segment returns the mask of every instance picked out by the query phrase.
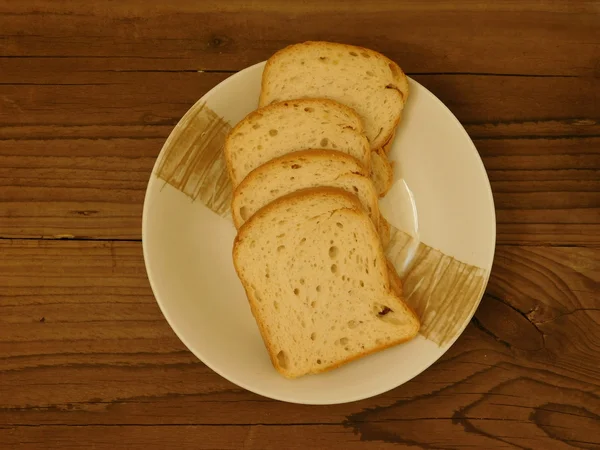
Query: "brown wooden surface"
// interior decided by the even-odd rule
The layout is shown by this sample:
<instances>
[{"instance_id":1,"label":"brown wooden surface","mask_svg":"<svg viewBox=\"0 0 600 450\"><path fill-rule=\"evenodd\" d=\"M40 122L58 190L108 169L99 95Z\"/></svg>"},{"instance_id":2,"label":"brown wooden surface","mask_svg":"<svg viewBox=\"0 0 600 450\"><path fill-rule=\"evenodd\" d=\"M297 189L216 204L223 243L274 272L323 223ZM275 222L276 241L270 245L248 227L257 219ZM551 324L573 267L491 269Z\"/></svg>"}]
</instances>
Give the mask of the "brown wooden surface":
<instances>
[{"instance_id":1,"label":"brown wooden surface","mask_svg":"<svg viewBox=\"0 0 600 450\"><path fill-rule=\"evenodd\" d=\"M62 2L38 1L0 2L0 449L106 448L151 449L356 449L418 448L429 449L600 449L600 2L592 1L295 2L261 0L257 2L183 1ZM251 394L225 381L191 355L170 329L156 305L146 277L140 243L142 201L150 170L166 137L184 112L205 92L237 70L264 59L284 45L307 39L327 39L365 45L385 52L448 105L472 136L488 171L497 208L498 246L490 284L474 319L454 346L432 367L408 383L381 396L352 404L319 407L285 404Z\"/></svg>"}]
</instances>

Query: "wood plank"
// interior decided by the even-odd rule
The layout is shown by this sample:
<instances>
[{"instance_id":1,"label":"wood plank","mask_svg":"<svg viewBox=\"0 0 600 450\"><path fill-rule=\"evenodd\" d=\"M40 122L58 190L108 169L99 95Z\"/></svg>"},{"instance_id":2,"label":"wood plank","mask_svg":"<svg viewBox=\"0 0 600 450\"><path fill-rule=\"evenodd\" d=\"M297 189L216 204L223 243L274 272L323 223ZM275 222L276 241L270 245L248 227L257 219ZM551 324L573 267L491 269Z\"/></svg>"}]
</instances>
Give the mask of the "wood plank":
<instances>
[{"instance_id":1,"label":"wood plank","mask_svg":"<svg viewBox=\"0 0 600 450\"><path fill-rule=\"evenodd\" d=\"M0 74L0 139L27 138L52 138L68 136L75 128L83 138L82 127L90 127L88 137L115 137L113 127L120 133L124 127L133 127L128 136L137 136L138 127L174 126L182 116L202 95L231 74L226 73L172 72L80 72L71 70L71 64L46 64L45 60L33 67L17 58L2 63L3 70ZM600 100L600 78L486 76L482 75L413 75L415 79L429 89L451 109L473 138L588 136L600 136L600 115L597 106ZM96 127L107 127L101 135Z\"/></svg>"},{"instance_id":2,"label":"wood plank","mask_svg":"<svg viewBox=\"0 0 600 450\"><path fill-rule=\"evenodd\" d=\"M165 138L149 134L140 139L125 137L103 139L75 138L0 140L0 237L64 237L112 239L140 239L142 204L149 175ZM600 245L600 138L561 139L528 139L474 140L490 177L496 205L498 244ZM146 132L137 128L141 135Z\"/></svg>"},{"instance_id":3,"label":"wood plank","mask_svg":"<svg viewBox=\"0 0 600 450\"><path fill-rule=\"evenodd\" d=\"M311 39L324 39L364 45L382 51L401 62L406 70L414 72L509 73L548 75L598 75L598 23L600 11L595 1L570 2L546 1L499 2L477 1L394 2L386 0L347 3L340 0L329 2L309 1L284 5L273 0L254 2L231 1L226 4L216 1L144 2L143 6L132 2L86 4L74 1L52 2L39 1L0 4L0 54L5 57L56 57L69 59L81 67L81 57L100 60L106 68L120 70L195 70L200 69L237 70L264 59L288 43ZM311 26L290 26L290 23L303 23Z\"/></svg>"},{"instance_id":4,"label":"wood plank","mask_svg":"<svg viewBox=\"0 0 600 450\"><path fill-rule=\"evenodd\" d=\"M105 242L0 240L0 442L11 448L18 441L26 448L54 448L81 443L103 449L127 442L131 447L176 441L181 448L328 448L380 448L416 445L422 448L457 448L456 443L477 448L595 448L600 442L600 346L600 311L597 299L600 280L600 256L597 249L499 246L487 293L474 319L457 343L436 364L410 382L382 396L350 404L315 407L271 401L238 388L211 371L188 352L166 324L154 300L146 278L139 242Z\"/></svg>"}]
</instances>

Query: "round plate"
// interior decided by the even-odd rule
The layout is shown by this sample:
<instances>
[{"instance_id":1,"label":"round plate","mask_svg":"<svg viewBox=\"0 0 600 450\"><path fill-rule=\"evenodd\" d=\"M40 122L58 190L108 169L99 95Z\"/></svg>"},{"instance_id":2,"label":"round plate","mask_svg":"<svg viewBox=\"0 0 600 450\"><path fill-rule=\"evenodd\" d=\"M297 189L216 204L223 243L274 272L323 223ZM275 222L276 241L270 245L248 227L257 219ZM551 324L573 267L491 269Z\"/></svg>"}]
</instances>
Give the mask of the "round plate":
<instances>
[{"instance_id":1,"label":"round plate","mask_svg":"<svg viewBox=\"0 0 600 450\"><path fill-rule=\"evenodd\" d=\"M233 265L231 253L236 231L233 224L159 179L153 173L147 188L143 214L143 250L150 282L158 303L169 324L187 347L210 368L235 384L260 395L284 401L311 404L333 404L359 400L385 392L410 380L435 362L455 341L441 347L420 335L412 341L366 357L329 372L293 380L284 379L272 366ZM478 153L466 132L452 113L430 92L414 80L410 80L410 95L390 156L396 163L396 177L399 182L382 203L382 211L392 224L418 237L422 242L462 261L490 271L495 247L495 216L490 184ZM235 74L221 83L199 100L233 125L257 107L263 62ZM465 312L461 332L471 318L473 309ZM403 195L398 185L408 187L410 195Z\"/></svg>"}]
</instances>

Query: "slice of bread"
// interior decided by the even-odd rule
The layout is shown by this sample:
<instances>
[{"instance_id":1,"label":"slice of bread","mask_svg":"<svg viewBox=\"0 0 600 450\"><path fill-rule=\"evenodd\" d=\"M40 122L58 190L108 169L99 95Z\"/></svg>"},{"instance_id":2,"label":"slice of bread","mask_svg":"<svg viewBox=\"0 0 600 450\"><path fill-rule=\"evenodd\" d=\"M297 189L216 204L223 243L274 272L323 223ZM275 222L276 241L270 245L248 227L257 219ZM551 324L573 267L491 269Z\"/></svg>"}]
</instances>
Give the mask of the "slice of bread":
<instances>
[{"instance_id":1,"label":"slice of bread","mask_svg":"<svg viewBox=\"0 0 600 450\"><path fill-rule=\"evenodd\" d=\"M252 170L273 159L291 152L312 148L332 149L346 153L357 159L366 170L370 170L370 160L371 154L368 142L364 136L362 121L352 109L334 101L321 99L305 99L277 103L258 110L250 114L232 129L225 142L224 151L234 190Z\"/></svg>"},{"instance_id":2,"label":"slice of bread","mask_svg":"<svg viewBox=\"0 0 600 450\"><path fill-rule=\"evenodd\" d=\"M386 259L374 225L355 196L336 188L318 188L301 191L276 200L260 210L242 226L234 243L233 258L236 270L246 291L250 305L275 368L286 377L293 378L334 368L355 359L411 339L418 333L419 321L415 314L391 288Z\"/></svg>"},{"instance_id":3,"label":"slice of bread","mask_svg":"<svg viewBox=\"0 0 600 450\"><path fill-rule=\"evenodd\" d=\"M266 163L253 170L240 184L233 193L232 208L232 214L235 226L239 228L260 209L278 198L302 189L320 187L337 187L356 195L376 226L378 228L380 216L379 212L377 194L369 175L358 160L342 152L326 150L306 150L287 154Z\"/></svg>"},{"instance_id":4,"label":"slice of bread","mask_svg":"<svg viewBox=\"0 0 600 450\"><path fill-rule=\"evenodd\" d=\"M329 42L306 42L289 46L277 52L268 60L263 73L259 105L263 106L280 101L307 97L314 98L329 98L349 106L355 110L363 120L366 134L372 149L379 149L390 139L400 119L403 108L408 95L408 79L397 64L380 53L365 48Z\"/></svg>"}]
</instances>

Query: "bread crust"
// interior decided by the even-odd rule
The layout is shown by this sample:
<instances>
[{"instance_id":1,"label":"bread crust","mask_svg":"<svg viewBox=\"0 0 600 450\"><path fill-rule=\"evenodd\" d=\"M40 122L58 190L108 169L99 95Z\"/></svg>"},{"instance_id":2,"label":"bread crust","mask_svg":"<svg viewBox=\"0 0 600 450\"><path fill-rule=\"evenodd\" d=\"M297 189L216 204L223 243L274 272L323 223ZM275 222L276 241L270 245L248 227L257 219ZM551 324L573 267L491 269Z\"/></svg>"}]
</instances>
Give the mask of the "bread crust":
<instances>
[{"instance_id":1,"label":"bread crust","mask_svg":"<svg viewBox=\"0 0 600 450\"><path fill-rule=\"evenodd\" d=\"M394 175L393 163L388 158L384 150L382 149L377 149L372 151L372 167L371 176L375 181L378 173L380 174L381 182L374 182L380 197L385 197L393 185Z\"/></svg>"},{"instance_id":2,"label":"bread crust","mask_svg":"<svg viewBox=\"0 0 600 450\"><path fill-rule=\"evenodd\" d=\"M392 77L395 82L392 88L396 90L400 95L403 107L405 105L409 95L409 90L408 79L403 71L397 63L381 53L374 50L363 47L333 42L321 41L307 41L300 43L292 44L274 53L267 61L261 79L261 90L259 98L259 105L264 106L267 101L267 81L269 77L273 66L283 54L290 53L294 53L308 47L313 49L322 48L335 48L349 52L365 53L388 64L392 73ZM401 114L393 120L394 126L387 130L385 135L382 139L383 143L389 142L397 127L400 121ZM383 147L384 144L378 145Z\"/></svg>"},{"instance_id":3,"label":"bread crust","mask_svg":"<svg viewBox=\"0 0 600 450\"><path fill-rule=\"evenodd\" d=\"M316 149L307 149L289 153L273 159L258 167L251 171L238 186L233 192L231 205L232 215L236 228L240 228L242 224L241 219L236 212L236 199L238 199L241 192L254 182L256 178L266 173L270 170L285 162L291 162L300 158L310 158L330 160L345 160L350 161L361 168L360 170L351 172L370 179L370 175L361 162L352 156L342 152L333 150L314 148ZM378 204L375 199L374 206L378 208Z\"/></svg>"},{"instance_id":4,"label":"bread crust","mask_svg":"<svg viewBox=\"0 0 600 450\"><path fill-rule=\"evenodd\" d=\"M402 296L397 295L391 287L390 278L395 271L390 274L389 263L384 255L382 243L377 239L379 247L378 252L388 266L388 270L383 273L384 281L383 291L404 307L408 313L413 315L413 319L416 326L414 333L401 339L395 340L353 355L341 361L301 374L295 374L280 365L277 356L276 349L270 338L269 330L258 314L253 290L244 280L241 275L241 270L238 264L238 249L240 244L246 237L256 222L292 199L307 196L328 196L335 195L343 198L348 202L346 207L342 206L336 210L348 210L364 218L365 214L359 201L354 195L337 188L322 187L324 188L312 188L294 192L278 199L262 208L242 226L235 239L232 253L234 265L248 298L252 313L255 318L272 363L276 370L287 378L295 378L302 375L319 373L333 369L362 357L407 341L413 338L418 333L419 319L403 300ZM373 234L377 236L377 231L371 221L367 219L366 224L371 227Z\"/></svg>"},{"instance_id":5,"label":"bread crust","mask_svg":"<svg viewBox=\"0 0 600 450\"><path fill-rule=\"evenodd\" d=\"M227 168L230 179L235 188L234 180L236 179L233 167L231 152L231 140L234 135L240 132L240 129L246 126L250 122L262 118L265 114L269 114L280 109L288 108L290 104L295 104L318 105L337 109L355 120L358 126L355 131L364 136L364 126L362 118L357 114L355 110L346 105L330 99L318 98L305 98L284 101L273 103L255 110L250 113L233 127L226 137L223 149ZM370 168L370 155L368 142L365 137L364 159L368 163L362 164L368 171Z\"/></svg>"}]
</instances>

